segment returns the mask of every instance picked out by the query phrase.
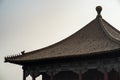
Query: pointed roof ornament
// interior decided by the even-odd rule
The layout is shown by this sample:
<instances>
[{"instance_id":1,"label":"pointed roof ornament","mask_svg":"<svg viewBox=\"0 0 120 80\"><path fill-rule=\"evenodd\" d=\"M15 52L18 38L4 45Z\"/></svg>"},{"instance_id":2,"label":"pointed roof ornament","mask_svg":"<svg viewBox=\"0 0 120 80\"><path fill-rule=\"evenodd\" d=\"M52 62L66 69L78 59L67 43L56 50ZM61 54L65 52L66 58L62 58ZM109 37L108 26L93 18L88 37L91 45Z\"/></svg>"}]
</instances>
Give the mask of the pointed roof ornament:
<instances>
[{"instance_id":1,"label":"pointed roof ornament","mask_svg":"<svg viewBox=\"0 0 120 80\"><path fill-rule=\"evenodd\" d=\"M101 17L102 18L101 14L102 8L101 6L97 6L96 9L97 13L98 13L97 17Z\"/></svg>"}]
</instances>

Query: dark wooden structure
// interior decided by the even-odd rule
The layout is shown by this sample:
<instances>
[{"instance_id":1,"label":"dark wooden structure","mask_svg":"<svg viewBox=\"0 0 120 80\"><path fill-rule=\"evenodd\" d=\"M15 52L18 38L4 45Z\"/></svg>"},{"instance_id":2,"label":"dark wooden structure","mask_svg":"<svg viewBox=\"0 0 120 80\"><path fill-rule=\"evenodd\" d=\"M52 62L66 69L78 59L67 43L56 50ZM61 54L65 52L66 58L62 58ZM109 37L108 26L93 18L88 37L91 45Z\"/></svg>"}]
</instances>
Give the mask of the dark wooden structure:
<instances>
[{"instance_id":1,"label":"dark wooden structure","mask_svg":"<svg viewBox=\"0 0 120 80\"><path fill-rule=\"evenodd\" d=\"M98 14L95 19L88 24L80 30L64 40L50 46L46 47L45 48L29 52L22 52L22 54L17 56L5 57L5 62L8 62L20 65L24 66L23 67L23 80L26 80L26 77L31 74L32 80L35 80L41 73L43 80L120 80L120 36L120 32L103 19L101 15L102 7L98 6L96 8Z\"/></svg>"}]
</instances>

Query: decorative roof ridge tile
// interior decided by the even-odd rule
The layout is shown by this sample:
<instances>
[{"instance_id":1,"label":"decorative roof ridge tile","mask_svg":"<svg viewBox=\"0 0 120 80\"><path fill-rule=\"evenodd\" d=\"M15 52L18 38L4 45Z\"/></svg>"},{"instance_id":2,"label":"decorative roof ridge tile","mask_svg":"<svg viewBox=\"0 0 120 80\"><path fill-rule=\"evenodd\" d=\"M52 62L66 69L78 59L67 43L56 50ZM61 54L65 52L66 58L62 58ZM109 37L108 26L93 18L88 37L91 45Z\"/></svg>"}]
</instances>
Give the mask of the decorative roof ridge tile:
<instances>
[{"instance_id":1,"label":"decorative roof ridge tile","mask_svg":"<svg viewBox=\"0 0 120 80\"><path fill-rule=\"evenodd\" d=\"M108 26L109 24L109 27L113 29L119 33L120 35L120 32L113 27L107 22L103 19L102 18L98 18L99 20L99 24L100 22L101 27L108 38L117 43L120 44L120 40L119 40L116 38L110 33L109 32L103 22L105 22Z\"/></svg>"}]
</instances>

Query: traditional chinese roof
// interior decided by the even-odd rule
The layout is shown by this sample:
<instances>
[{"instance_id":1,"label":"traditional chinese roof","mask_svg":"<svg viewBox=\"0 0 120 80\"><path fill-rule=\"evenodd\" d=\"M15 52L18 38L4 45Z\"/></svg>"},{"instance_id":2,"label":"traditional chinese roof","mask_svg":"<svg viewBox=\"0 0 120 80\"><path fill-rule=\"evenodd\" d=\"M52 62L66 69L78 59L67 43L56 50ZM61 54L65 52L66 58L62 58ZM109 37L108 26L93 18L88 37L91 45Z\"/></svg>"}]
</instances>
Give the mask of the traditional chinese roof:
<instances>
[{"instance_id":1,"label":"traditional chinese roof","mask_svg":"<svg viewBox=\"0 0 120 80\"><path fill-rule=\"evenodd\" d=\"M98 12L97 17L84 27L80 30L75 33L69 37L57 43L41 49L29 52L27 52L17 56L5 57L5 62L9 62L16 63L20 61L23 62L28 61L41 60L55 58L67 57L74 56L91 55L101 53L108 52L116 50L120 50L120 32L112 26L106 21L102 18L101 13L102 9L99 5L97 8L96 6L97 14Z\"/></svg>"}]
</instances>

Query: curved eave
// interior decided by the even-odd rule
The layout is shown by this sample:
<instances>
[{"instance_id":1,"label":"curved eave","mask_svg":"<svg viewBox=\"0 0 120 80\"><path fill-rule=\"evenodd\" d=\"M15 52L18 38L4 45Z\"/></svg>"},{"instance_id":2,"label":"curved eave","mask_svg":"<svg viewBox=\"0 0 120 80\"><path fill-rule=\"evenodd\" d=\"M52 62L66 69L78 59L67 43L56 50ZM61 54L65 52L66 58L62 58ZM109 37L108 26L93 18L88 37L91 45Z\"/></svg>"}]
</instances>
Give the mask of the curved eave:
<instances>
[{"instance_id":1,"label":"curved eave","mask_svg":"<svg viewBox=\"0 0 120 80\"><path fill-rule=\"evenodd\" d=\"M5 59L5 62L7 62L20 65L27 65L30 64L28 65L33 64L44 64L53 63L64 62L68 61L66 62L71 61L79 61L77 60L81 61L85 60L98 59L102 59L115 58L120 57L120 48L118 49L106 51L96 52L87 54L79 55L64 56L56 57L46 58L42 59L30 60L19 60L9 59Z\"/></svg>"}]
</instances>

